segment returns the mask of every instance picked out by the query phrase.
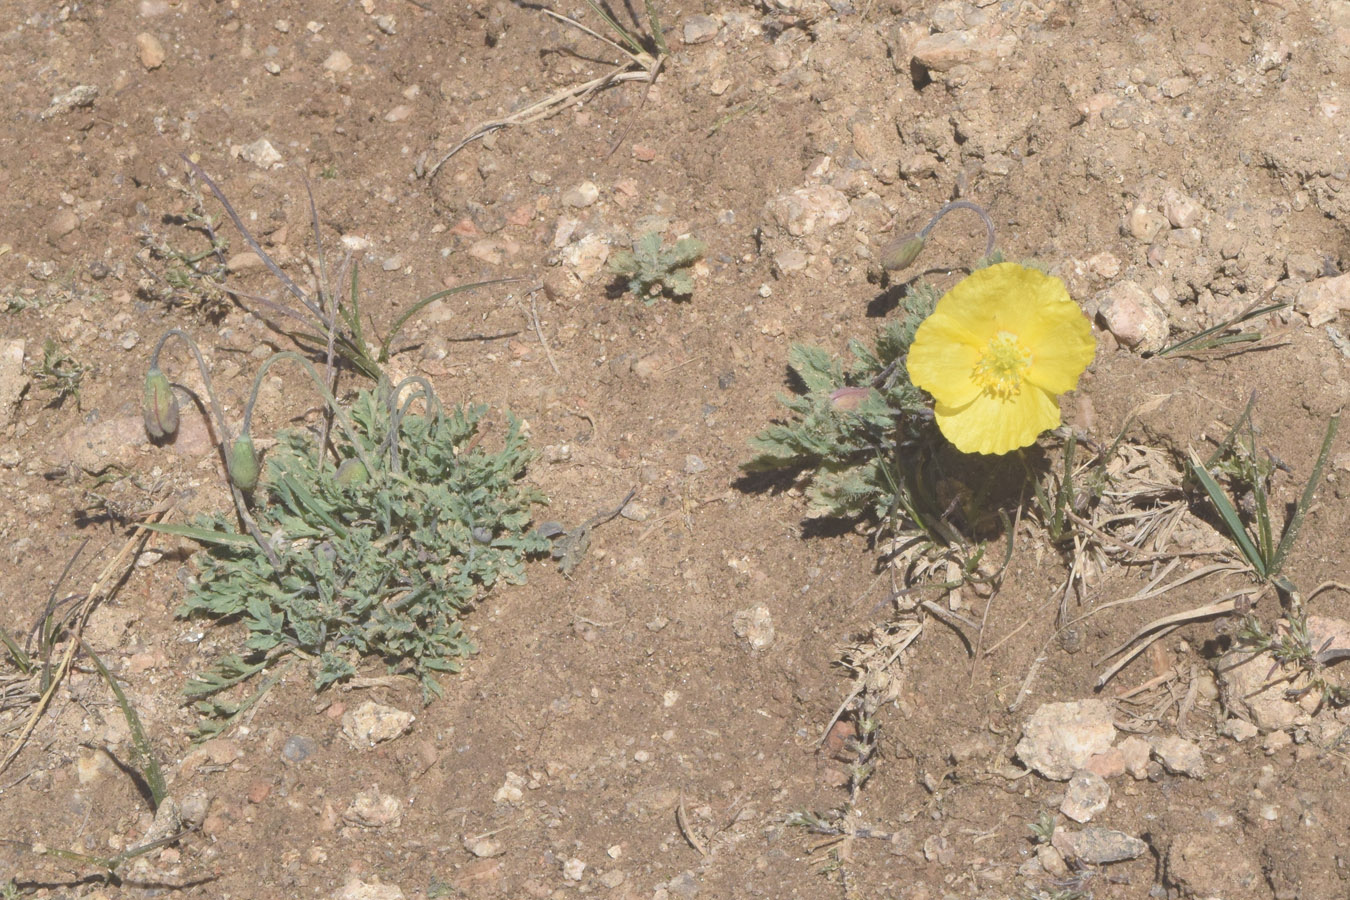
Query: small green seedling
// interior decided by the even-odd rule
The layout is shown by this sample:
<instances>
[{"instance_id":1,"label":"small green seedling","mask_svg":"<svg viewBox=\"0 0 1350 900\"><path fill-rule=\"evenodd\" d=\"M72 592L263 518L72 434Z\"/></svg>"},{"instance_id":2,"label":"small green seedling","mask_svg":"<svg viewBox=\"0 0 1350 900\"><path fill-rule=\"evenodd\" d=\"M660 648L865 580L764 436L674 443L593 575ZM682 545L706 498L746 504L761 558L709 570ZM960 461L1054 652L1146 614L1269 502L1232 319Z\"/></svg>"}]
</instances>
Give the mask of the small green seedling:
<instances>
[{"instance_id":1,"label":"small green seedling","mask_svg":"<svg viewBox=\"0 0 1350 900\"><path fill-rule=\"evenodd\" d=\"M1192 452L1189 462L1190 472L1203 489L1248 565L1260 581L1272 584L1286 593L1292 593L1296 588L1282 572L1286 558L1295 541L1321 481L1339 424L1339 416L1333 416L1329 421L1318 456L1304 490L1278 540L1270 510L1267 484L1271 468L1257 448L1251 413L1253 403L1249 401L1244 412L1210 460L1204 463ZM1235 503L1218 483L1212 472L1221 472L1226 456L1231 482L1251 493L1253 527L1249 529ZM1245 424L1247 432L1245 438L1240 434Z\"/></svg>"},{"instance_id":2,"label":"small green seedling","mask_svg":"<svg viewBox=\"0 0 1350 900\"><path fill-rule=\"evenodd\" d=\"M1042 810L1035 821L1028 824L1032 840L1038 844L1049 844L1053 836L1056 826L1056 820L1048 811Z\"/></svg>"},{"instance_id":3,"label":"small green seedling","mask_svg":"<svg viewBox=\"0 0 1350 900\"><path fill-rule=\"evenodd\" d=\"M197 243L199 249L185 249L167 236L144 228L140 236L143 249L134 257L147 277L141 283L141 291L171 307L182 306L197 310L212 321L220 320L230 308L230 295L224 284L227 273L228 241L217 232L218 221L206 212L201 194L194 183L187 187L174 179L169 183L188 200L188 210L178 218L188 235L186 240Z\"/></svg>"},{"instance_id":4,"label":"small green seedling","mask_svg":"<svg viewBox=\"0 0 1350 900\"><path fill-rule=\"evenodd\" d=\"M650 306L663 294L688 298L694 291L692 264L702 257L706 248L703 242L689 237L679 239L673 246L666 248L660 231L653 231L644 235L633 243L632 249L619 251L610 256L609 267L616 274L627 278L627 288Z\"/></svg>"},{"instance_id":5,"label":"small green seedling","mask_svg":"<svg viewBox=\"0 0 1350 900\"><path fill-rule=\"evenodd\" d=\"M1350 689L1327 679L1325 669L1333 663L1344 661L1347 653L1342 649L1331 649L1326 646L1316 647L1309 629L1306 612L1298 607L1273 634L1253 615L1247 615L1238 634L1238 640L1260 652L1268 652L1278 665L1295 671L1305 679L1304 687L1286 691L1288 699L1296 700L1303 695L1314 692L1318 694L1320 703L1338 707L1350 706Z\"/></svg>"},{"instance_id":6,"label":"small green seedling","mask_svg":"<svg viewBox=\"0 0 1350 900\"><path fill-rule=\"evenodd\" d=\"M78 409L80 405L80 393L83 379L89 369L62 350L56 342L50 338L43 341L43 362L34 376L34 381L39 389L53 395L49 405L59 407L69 398L74 399Z\"/></svg>"}]
</instances>

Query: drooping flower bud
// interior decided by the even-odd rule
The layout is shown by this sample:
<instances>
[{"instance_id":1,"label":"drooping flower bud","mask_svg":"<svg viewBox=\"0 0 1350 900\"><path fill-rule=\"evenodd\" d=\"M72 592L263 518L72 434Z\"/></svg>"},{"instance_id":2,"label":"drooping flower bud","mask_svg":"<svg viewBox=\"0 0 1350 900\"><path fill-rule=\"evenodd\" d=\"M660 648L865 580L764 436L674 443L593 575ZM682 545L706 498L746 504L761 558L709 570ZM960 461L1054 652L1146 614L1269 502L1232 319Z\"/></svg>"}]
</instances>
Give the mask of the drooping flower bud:
<instances>
[{"instance_id":1,"label":"drooping flower bud","mask_svg":"<svg viewBox=\"0 0 1350 900\"><path fill-rule=\"evenodd\" d=\"M831 403L835 409L843 411L853 411L859 407L871 392L871 388L858 386L846 386L837 389L830 394Z\"/></svg>"},{"instance_id":2,"label":"drooping flower bud","mask_svg":"<svg viewBox=\"0 0 1350 900\"><path fill-rule=\"evenodd\" d=\"M175 434L178 427L179 407L170 382L161 369L154 367L149 370L146 376L143 397L143 416L147 434L155 441L163 440Z\"/></svg>"},{"instance_id":3,"label":"drooping flower bud","mask_svg":"<svg viewBox=\"0 0 1350 900\"><path fill-rule=\"evenodd\" d=\"M353 487L366 483L369 479L369 471L363 462L356 458L348 458L339 465L335 477L338 484L347 487Z\"/></svg>"},{"instance_id":4,"label":"drooping flower bud","mask_svg":"<svg viewBox=\"0 0 1350 900\"><path fill-rule=\"evenodd\" d=\"M229 476L232 482L243 491L251 491L257 484L260 472L259 460L250 435L245 432L237 438L230 449L227 462Z\"/></svg>"},{"instance_id":5,"label":"drooping flower bud","mask_svg":"<svg viewBox=\"0 0 1350 900\"><path fill-rule=\"evenodd\" d=\"M909 267L917 258L924 248L925 244L924 238L917 234L899 238L883 247L879 255L879 262L884 269L890 271L899 271Z\"/></svg>"}]
</instances>

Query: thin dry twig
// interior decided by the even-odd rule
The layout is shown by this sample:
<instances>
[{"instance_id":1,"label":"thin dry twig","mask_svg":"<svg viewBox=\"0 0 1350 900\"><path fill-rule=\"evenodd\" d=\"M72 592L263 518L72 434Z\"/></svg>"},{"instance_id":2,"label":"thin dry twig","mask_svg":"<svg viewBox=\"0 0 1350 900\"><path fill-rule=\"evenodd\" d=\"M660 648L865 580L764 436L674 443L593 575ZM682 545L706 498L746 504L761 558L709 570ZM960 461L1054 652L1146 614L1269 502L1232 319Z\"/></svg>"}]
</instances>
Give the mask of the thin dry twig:
<instances>
[{"instance_id":1,"label":"thin dry twig","mask_svg":"<svg viewBox=\"0 0 1350 900\"><path fill-rule=\"evenodd\" d=\"M683 788L681 788L676 813L677 826L688 844L702 856L708 856L707 846L697 836L689 825L685 808L685 796Z\"/></svg>"},{"instance_id":2,"label":"thin dry twig","mask_svg":"<svg viewBox=\"0 0 1350 900\"><path fill-rule=\"evenodd\" d=\"M136 524L134 532L96 578L71 618L74 628L61 661L53 673L47 688L38 699L26 723L0 763L0 774L8 768L24 747L70 668L81 642L84 629L96 605L108 596L111 590L122 578L128 558L133 558L150 534L145 522L160 520L175 505L172 497L161 502L148 512L144 520Z\"/></svg>"}]
</instances>

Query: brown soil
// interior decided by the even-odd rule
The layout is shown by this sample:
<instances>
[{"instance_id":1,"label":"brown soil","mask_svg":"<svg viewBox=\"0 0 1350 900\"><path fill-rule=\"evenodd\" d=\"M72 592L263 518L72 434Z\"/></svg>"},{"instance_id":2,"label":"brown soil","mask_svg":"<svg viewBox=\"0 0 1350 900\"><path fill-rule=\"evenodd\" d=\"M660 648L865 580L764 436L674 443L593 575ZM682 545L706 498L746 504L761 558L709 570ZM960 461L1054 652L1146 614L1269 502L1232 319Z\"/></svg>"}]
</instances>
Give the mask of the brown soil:
<instances>
[{"instance_id":1,"label":"brown soil","mask_svg":"<svg viewBox=\"0 0 1350 900\"><path fill-rule=\"evenodd\" d=\"M983 635L961 634L934 615L891 669L874 774L851 802L843 746L853 718L819 741L854 684L836 661L894 614L867 525L809 523L800 492L741 480L748 438L779 415L790 342L843 346L872 332L893 305L866 273L877 249L959 195L989 208L1008 256L1048 262L1091 311L1105 288L1133 281L1157 303L1176 339L1223 320L1267 294L1303 305L1262 321L1262 349L1147 359L1099 328L1099 357L1065 405L1066 418L1100 442L1125 434L1168 459L1212 448L1254 391L1262 442L1285 464L1273 486L1281 518L1309 476L1327 420L1347 399L1346 288L1330 282L1347 260L1350 10L1346 3L1128 2L928 3L768 0L761 6L659 6L672 51L654 85L612 86L550 118L470 142L430 179L421 176L476 125L608 70L618 53L528 4L161 0L109 5L10 0L0 50L7 115L0 139L0 341L23 340L27 393L0 415L0 614L21 642L49 598L86 591L130 531L91 507L91 490L128 514L175 496L182 514L227 507L216 458L193 416L176 445L151 447L140 432L139 395L150 348L165 328L185 328L203 346L232 415L240 411L260 355L291 344L239 304L168 303L136 261L146 233L195 250L183 153L213 175L267 251L302 283L314 257L307 179L331 262L355 246L365 307L379 333L420 296L470 281L518 275L524 281L452 296L412 321L395 364L431 377L444 398L482 401L525 417L542 456L528 476L552 498L545 517L579 524L637 489L636 513L601 526L570 580L540 561L524 586L498 588L467 620L480 651L429 707L405 680L315 694L306 674L288 676L241 727L196 753L181 684L233 636L174 616L191 565L184 544L164 537L92 613L84 637L121 679L178 797L205 813L199 829L122 867L114 884L30 845L108 856L142 841L153 818L126 765L129 743L121 713L96 670L79 660L0 783L0 871L24 896L379 897L476 897L1013 897L1017 896L1329 898L1349 891L1350 807L1340 713L1306 714L1282 734L1233 741L1209 669L1233 635L1231 617L1187 624L1096 691L1102 657L1151 620L1211 603L1251 582L1238 575L1201 579L1149 600L1106 607L1066 641L1055 617L1066 565L1028 512L999 591L966 591L961 615L984 623ZM1197 742L1207 775L1113 776L1111 806L1091 823L1144 839L1149 850L1132 861L1047 872L1027 825L1058 810L1066 785L1023 773L1013 755L1024 718L1044 702L1111 698L1152 680L1155 686L1117 705L1118 724ZM692 300L648 305L614 290L598 255L653 227L707 242ZM1304 593L1348 571L1345 436L1286 570ZM410 733L371 750L343 739L342 716L369 698L417 713ZM1069 618L1139 592L1164 566L1114 561L1070 601ZM88 368L80 398L54 405L37 378L47 337ZM933 235L924 262L958 268L979 252L975 220L956 213ZM258 411L264 435L313 410L288 373ZM787 824L791 814L844 809L849 827L883 833L834 843ZM780 198L804 186L846 205L848 220L791 221ZM362 828L343 815L370 788L398 800L400 822ZM772 615L774 642L758 651L732 629L736 613L759 605ZM243 256L228 280L239 291L285 302L277 281ZM0 669L14 693L0 720L6 750L33 709L14 670ZM1225 545L1208 520L1188 514L1168 552ZM1350 594L1333 587L1309 601L1316 614L1350 618ZM291 763L282 751L294 736L314 741L309 758ZM1330 316L1308 322L1315 288L1333 297ZM465 839L491 833L501 850L477 858ZM281 157L271 168L248 159L262 138ZM584 3L559 9L604 30ZM1279 601L1266 595L1256 613L1273 622ZM1183 557L1177 575L1213 559Z\"/></svg>"}]
</instances>

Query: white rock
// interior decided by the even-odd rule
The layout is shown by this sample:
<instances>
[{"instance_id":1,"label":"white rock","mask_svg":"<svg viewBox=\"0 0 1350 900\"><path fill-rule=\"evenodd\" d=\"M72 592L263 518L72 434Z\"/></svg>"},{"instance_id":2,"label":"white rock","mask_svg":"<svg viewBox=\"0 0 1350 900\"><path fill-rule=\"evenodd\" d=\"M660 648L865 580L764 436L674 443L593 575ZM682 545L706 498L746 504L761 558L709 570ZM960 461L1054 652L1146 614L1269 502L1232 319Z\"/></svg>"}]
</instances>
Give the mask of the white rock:
<instances>
[{"instance_id":1,"label":"white rock","mask_svg":"<svg viewBox=\"0 0 1350 900\"><path fill-rule=\"evenodd\" d=\"M579 881L582 879L586 865L584 861L574 857L567 860L563 863L563 874L565 879L571 881Z\"/></svg>"},{"instance_id":2,"label":"white rock","mask_svg":"<svg viewBox=\"0 0 1350 900\"><path fill-rule=\"evenodd\" d=\"M353 876L344 885L341 889L331 895L331 900L405 900L405 893L396 885L364 882Z\"/></svg>"},{"instance_id":3,"label":"white rock","mask_svg":"<svg viewBox=\"0 0 1350 900\"><path fill-rule=\"evenodd\" d=\"M852 212L847 196L837 189L827 185L815 185L796 189L769 201L769 211L778 224L790 234L799 237L811 235L821 227L828 228L846 222L850 217Z\"/></svg>"},{"instance_id":4,"label":"white rock","mask_svg":"<svg viewBox=\"0 0 1350 900\"><path fill-rule=\"evenodd\" d=\"M717 34L720 28L718 21L709 15L696 14L689 17L685 20L683 27L683 40L685 44L699 44L713 39Z\"/></svg>"},{"instance_id":5,"label":"white rock","mask_svg":"<svg viewBox=\"0 0 1350 900\"><path fill-rule=\"evenodd\" d=\"M12 420L15 408L21 396L28 386L28 378L23 372L23 362L26 342L22 339L0 341L0 429L7 427Z\"/></svg>"},{"instance_id":6,"label":"white rock","mask_svg":"<svg viewBox=\"0 0 1350 900\"><path fill-rule=\"evenodd\" d=\"M261 138L249 144L230 148L233 155L262 169L271 169L280 166L284 160L280 154L266 138Z\"/></svg>"},{"instance_id":7,"label":"white rock","mask_svg":"<svg viewBox=\"0 0 1350 900\"><path fill-rule=\"evenodd\" d=\"M136 41L139 59L143 67L148 70L156 69L164 64L166 57L166 51L161 41L156 36L144 31L136 36Z\"/></svg>"},{"instance_id":8,"label":"white rock","mask_svg":"<svg viewBox=\"0 0 1350 900\"><path fill-rule=\"evenodd\" d=\"M1099 700L1082 701L1044 704L1035 711L1023 726L1023 736L1016 748L1017 755L1026 765L1050 780L1066 781L1093 756L1109 748L1116 736L1110 706Z\"/></svg>"},{"instance_id":9,"label":"white rock","mask_svg":"<svg viewBox=\"0 0 1350 900\"><path fill-rule=\"evenodd\" d=\"M1098 309L1098 319L1122 345L1140 352L1150 352L1160 350L1166 344L1169 334L1167 315L1138 285L1131 282L1122 282L1103 290L1094 298Z\"/></svg>"},{"instance_id":10,"label":"white rock","mask_svg":"<svg viewBox=\"0 0 1350 900\"><path fill-rule=\"evenodd\" d=\"M1174 735L1152 737L1151 744L1153 753L1169 772L1202 779L1206 773L1206 766L1199 746L1193 742Z\"/></svg>"},{"instance_id":11,"label":"white rock","mask_svg":"<svg viewBox=\"0 0 1350 900\"><path fill-rule=\"evenodd\" d=\"M1221 732L1240 743L1255 737L1260 733L1260 729L1251 723L1241 718L1234 717L1225 721Z\"/></svg>"},{"instance_id":12,"label":"white rock","mask_svg":"<svg viewBox=\"0 0 1350 900\"><path fill-rule=\"evenodd\" d=\"M354 710L347 711L343 716L342 725L343 734L357 746L368 747L399 737L407 731L415 719L414 715L405 711L371 701L366 701Z\"/></svg>"},{"instance_id":13,"label":"white rock","mask_svg":"<svg viewBox=\"0 0 1350 900\"><path fill-rule=\"evenodd\" d=\"M1097 865L1123 861L1136 858L1147 852L1148 846L1144 841L1122 832L1104 828L1090 827L1077 832L1057 829L1052 837L1052 845L1066 857Z\"/></svg>"},{"instance_id":14,"label":"white rock","mask_svg":"<svg viewBox=\"0 0 1350 900\"><path fill-rule=\"evenodd\" d=\"M1148 777L1148 764L1151 752L1151 748L1147 741L1140 737L1132 735L1121 741L1118 747L1124 759L1125 771L1137 780L1142 780Z\"/></svg>"},{"instance_id":15,"label":"white rock","mask_svg":"<svg viewBox=\"0 0 1350 900\"><path fill-rule=\"evenodd\" d=\"M995 28L988 29L960 30L928 35L919 39L913 47L913 59L926 69L938 72L947 72L959 66L968 65L979 71L993 71L1001 60L1011 55L1017 47L1017 38L1015 34Z\"/></svg>"},{"instance_id":16,"label":"white rock","mask_svg":"<svg viewBox=\"0 0 1350 900\"><path fill-rule=\"evenodd\" d=\"M760 605L737 612L733 620L733 629L735 634L748 642L754 650L763 650L772 644L775 634L771 613L765 606Z\"/></svg>"},{"instance_id":17,"label":"white rock","mask_svg":"<svg viewBox=\"0 0 1350 900\"><path fill-rule=\"evenodd\" d=\"M1111 793L1110 787L1101 776L1087 770L1080 770L1073 773L1068 782L1064 799L1059 810L1069 818L1080 823L1087 823L1095 816L1106 810L1109 804Z\"/></svg>"},{"instance_id":18,"label":"white rock","mask_svg":"<svg viewBox=\"0 0 1350 900\"><path fill-rule=\"evenodd\" d=\"M1173 188L1169 188L1164 194L1163 203L1163 212L1172 225L1177 228L1188 228L1196 226L1201 222L1203 215L1203 210L1197 202L1188 196Z\"/></svg>"},{"instance_id":19,"label":"white rock","mask_svg":"<svg viewBox=\"0 0 1350 900\"><path fill-rule=\"evenodd\" d=\"M599 194L598 188L593 182L585 181L565 191L560 198L563 205L572 208L585 208L591 206L598 200Z\"/></svg>"},{"instance_id":20,"label":"white rock","mask_svg":"<svg viewBox=\"0 0 1350 900\"><path fill-rule=\"evenodd\" d=\"M525 787L527 783L524 777L509 770L505 775L504 783L495 793L493 799L495 803L516 803L523 799Z\"/></svg>"},{"instance_id":21,"label":"white rock","mask_svg":"<svg viewBox=\"0 0 1350 900\"><path fill-rule=\"evenodd\" d=\"M1295 300L1295 308L1308 317L1310 325L1317 327L1334 321L1341 313L1350 309L1350 273L1330 278L1321 278L1311 282L1300 289Z\"/></svg>"},{"instance_id":22,"label":"white rock","mask_svg":"<svg viewBox=\"0 0 1350 900\"><path fill-rule=\"evenodd\" d=\"M1151 243L1168 224L1167 220L1161 213L1142 204L1137 204L1127 216L1125 226L1128 231L1134 238L1142 243Z\"/></svg>"},{"instance_id":23,"label":"white rock","mask_svg":"<svg viewBox=\"0 0 1350 900\"><path fill-rule=\"evenodd\" d=\"M583 282L589 282L604 267L610 253L610 247L599 234L590 234L567 246L563 251L562 258L565 264L571 268L578 279Z\"/></svg>"},{"instance_id":24,"label":"white rock","mask_svg":"<svg viewBox=\"0 0 1350 900\"><path fill-rule=\"evenodd\" d=\"M377 828L400 825L402 815L400 801L394 796L381 793L377 786L373 786L367 790L357 793L343 815L344 821L360 827Z\"/></svg>"},{"instance_id":25,"label":"white rock","mask_svg":"<svg viewBox=\"0 0 1350 900\"><path fill-rule=\"evenodd\" d=\"M322 65L325 70L338 74L344 73L352 68L353 62L350 56L345 52L341 50L334 50L325 60Z\"/></svg>"},{"instance_id":26,"label":"white rock","mask_svg":"<svg viewBox=\"0 0 1350 900\"><path fill-rule=\"evenodd\" d=\"M474 856L480 858L489 858L501 855L505 852L503 845L499 842L487 837L464 838L463 845Z\"/></svg>"}]
</instances>

